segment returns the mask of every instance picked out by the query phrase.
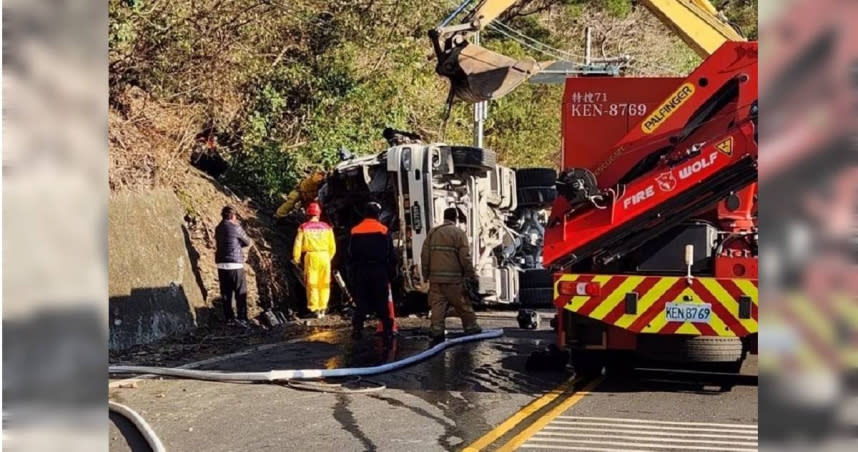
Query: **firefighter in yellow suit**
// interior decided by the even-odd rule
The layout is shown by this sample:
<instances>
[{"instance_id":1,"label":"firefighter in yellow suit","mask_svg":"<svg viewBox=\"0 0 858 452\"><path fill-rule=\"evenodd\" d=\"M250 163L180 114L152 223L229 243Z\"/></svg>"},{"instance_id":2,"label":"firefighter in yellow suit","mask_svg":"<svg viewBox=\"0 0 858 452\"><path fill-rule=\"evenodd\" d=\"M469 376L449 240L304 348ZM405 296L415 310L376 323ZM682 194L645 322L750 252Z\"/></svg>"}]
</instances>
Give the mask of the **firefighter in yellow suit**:
<instances>
[{"instance_id":1,"label":"firefighter in yellow suit","mask_svg":"<svg viewBox=\"0 0 858 452\"><path fill-rule=\"evenodd\" d=\"M330 294L331 268L331 262L336 250L335 238L331 226L324 222L320 221L321 207L317 202L311 202L306 210L310 219L299 227L293 248L293 259L296 264L303 263L304 280L309 310L319 318L324 317Z\"/></svg>"}]
</instances>

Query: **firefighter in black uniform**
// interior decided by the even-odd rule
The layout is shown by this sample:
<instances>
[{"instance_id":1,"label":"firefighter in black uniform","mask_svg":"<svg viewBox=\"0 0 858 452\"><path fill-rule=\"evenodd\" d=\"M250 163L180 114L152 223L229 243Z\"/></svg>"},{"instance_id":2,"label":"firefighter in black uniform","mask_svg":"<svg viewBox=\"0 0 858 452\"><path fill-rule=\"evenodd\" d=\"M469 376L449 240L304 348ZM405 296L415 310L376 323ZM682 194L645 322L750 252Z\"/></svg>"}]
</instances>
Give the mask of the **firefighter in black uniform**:
<instances>
[{"instance_id":1,"label":"firefighter in black uniform","mask_svg":"<svg viewBox=\"0 0 858 452\"><path fill-rule=\"evenodd\" d=\"M361 338L364 321L368 313L373 312L382 323L385 338L391 338L393 334L393 320L388 311L388 297L389 285L395 273L396 257L391 237L386 226L379 221L381 205L371 201L366 207L364 220L352 229L348 251L348 266L357 308L353 317L353 339Z\"/></svg>"}]
</instances>

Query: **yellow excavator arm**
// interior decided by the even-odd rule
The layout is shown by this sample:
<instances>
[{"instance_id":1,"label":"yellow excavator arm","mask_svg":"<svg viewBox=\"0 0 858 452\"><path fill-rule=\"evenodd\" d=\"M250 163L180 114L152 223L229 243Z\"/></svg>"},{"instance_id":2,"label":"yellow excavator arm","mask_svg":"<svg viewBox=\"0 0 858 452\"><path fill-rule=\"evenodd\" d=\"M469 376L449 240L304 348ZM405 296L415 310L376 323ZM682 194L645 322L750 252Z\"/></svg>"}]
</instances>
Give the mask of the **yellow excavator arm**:
<instances>
[{"instance_id":1,"label":"yellow excavator arm","mask_svg":"<svg viewBox=\"0 0 858 452\"><path fill-rule=\"evenodd\" d=\"M466 20L476 26L479 31L493 21L516 2L516 0L482 0Z\"/></svg>"},{"instance_id":2,"label":"yellow excavator arm","mask_svg":"<svg viewBox=\"0 0 858 452\"><path fill-rule=\"evenodd\" d=\"M451 80L449 103L455 98L471 103L500 98L540 71L552 62L538 63L532 59L516 60L467 42L467 35L483 29L517 2L515 0L481 0L463 22L455 25L448 24L472 2L466 0L440 25L429 33L437 58L436 73ZM708 0L638 0L642 4L672 30L702 58L706 58L726 41L746 41L718 12Z\"/></svg>"},{"instance_id":3,"label":"yellow excavator arm","mask_svg":"<svg viewBox=\"0 0 858 452\"><path fill-rule=\"evenodd\" d=\"M714 53L723 43L730 41L743 41L747 40L727 22L718 12L708 0L639 0L643 5L673 31L703 59Z\"/></svg>"}]
</instances>

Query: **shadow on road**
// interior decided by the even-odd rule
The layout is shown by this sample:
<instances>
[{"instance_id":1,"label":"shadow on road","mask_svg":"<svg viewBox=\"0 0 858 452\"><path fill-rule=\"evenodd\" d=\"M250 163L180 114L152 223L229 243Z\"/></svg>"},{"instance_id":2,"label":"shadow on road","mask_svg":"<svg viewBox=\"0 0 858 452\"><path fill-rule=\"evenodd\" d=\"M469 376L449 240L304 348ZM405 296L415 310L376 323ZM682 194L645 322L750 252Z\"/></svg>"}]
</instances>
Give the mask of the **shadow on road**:
<instances>
[{"instance_id":1,"label":"shadow on road","mask_svg":"<svg viewBox=\"0 0 858 452\"><path fill-rule=\"evenodd\" d=\"M149 452L152 450L143 436L134 424L123 416L111 411L109 417L110 422L118 429L121 436L115 440L124 442L128 450L135 452Z\"/></svg>"},{"instance_id":2,"label":"shadow on road","mask_svg":"<svg viewBox=\"0 0 858 452\"><path fill-rule=\"evenodd\" d=\"M334 419L340 423L343 429L348 432L362 444L364 450L377 450L377 446L373 443L361 429L358 421L349 407L351 400L350 396L343 394L337 394L337 402L334 408L333 415Z\"/></svg>"},{"instance_id":3,"label":"shadow on road","mask_svg":"<svg viewBox=\"0 0 858 452\"><path fill-rule=\"evenodd\" d=\"M630 393L634 392L647 393L655 393L660 392L697 394L715 396L731 390L738 386L757 386L758 380L757 375L729 374L723 374L665 369L637 369L626 375L610 376L591 392Z\"/></svg>"}]
</instances>

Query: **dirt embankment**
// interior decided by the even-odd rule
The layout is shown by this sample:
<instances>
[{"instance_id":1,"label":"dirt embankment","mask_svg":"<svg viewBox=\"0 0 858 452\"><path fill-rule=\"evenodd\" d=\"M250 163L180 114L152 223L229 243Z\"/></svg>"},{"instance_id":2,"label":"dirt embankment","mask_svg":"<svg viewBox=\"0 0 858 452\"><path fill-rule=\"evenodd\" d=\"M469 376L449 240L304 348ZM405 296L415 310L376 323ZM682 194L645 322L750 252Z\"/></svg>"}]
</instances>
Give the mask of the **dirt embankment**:
<instances>
[{"instance_id":1,"label":"dirt embankment","mask_svg":"<svg viewBox=\"0 0 858 452\"><path fill-rule=\"evenodd\" d=\"M109 111L111 227L124 232L111 238L111 254L135 260L132 276L128 266L123 269L110 268L111 299L114 303L114 293L165 287L175 284L176 249L159 256L157 251L163 238L161 228L174 229L166 232L168 236L184 237L192 281L183 280L187 292L199 292L199 302L191 301L183 308L194 312L190 318L166 329L171 335L187 328L220 321L220 300L214 256L214 229L220 220L220 210L225 204L237 208L242 223L254 243L247 253L247 278L249 290L249 315L254 316L271 305L283 311L298 309L301 298L289 265L291 239L269 214L259 210L250 199L242 199L225 186L190 163L195 146L202 146L195 138L203 126L203 116L193 108L182 105L156 102L139 89L130 89ZM165 191L174 194L178 208L152 209ZM153 335L133 333L139 339L123 339L122 343L150 341ZM163 297L154 291L145 309L164 309L153 301ZM111 320L111 331L122 326ZM179 218L156 219L160 214ZM143 281L147 287L136 287ZM130 203L130 195L138 200ZM162 198L160 204L170 204ZM165 272L163 266L172 268Z\"/></svg>"}]
</instances>

